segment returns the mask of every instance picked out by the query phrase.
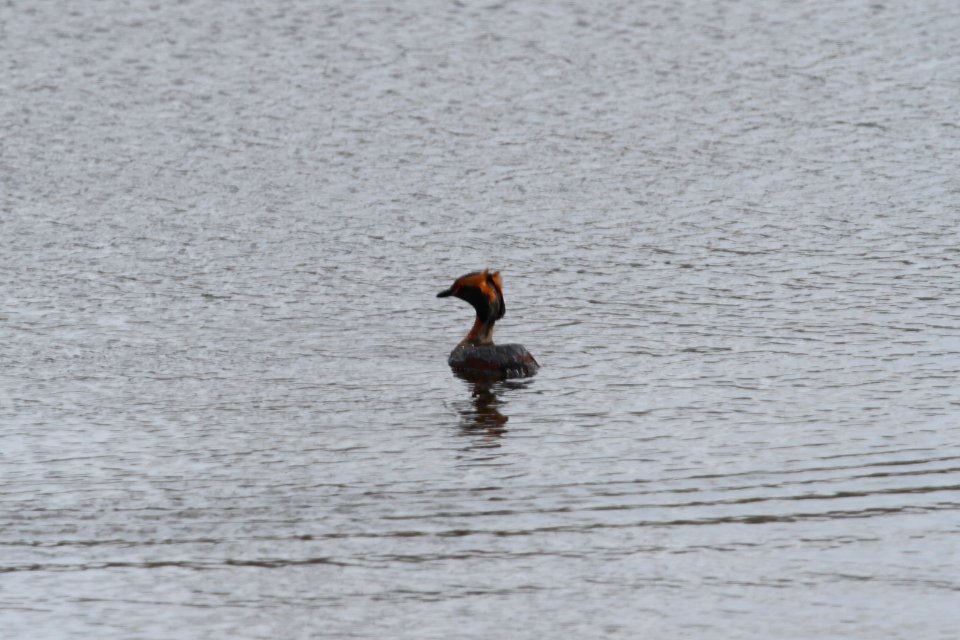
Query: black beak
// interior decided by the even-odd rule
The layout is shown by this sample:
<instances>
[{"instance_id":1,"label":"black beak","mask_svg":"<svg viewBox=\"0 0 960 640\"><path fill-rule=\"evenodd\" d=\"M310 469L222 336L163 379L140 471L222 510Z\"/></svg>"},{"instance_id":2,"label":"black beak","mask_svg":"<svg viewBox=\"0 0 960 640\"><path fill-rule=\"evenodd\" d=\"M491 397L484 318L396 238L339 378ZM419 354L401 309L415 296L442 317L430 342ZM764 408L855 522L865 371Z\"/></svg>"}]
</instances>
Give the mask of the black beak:
<instances>
[{"instance_id":1,"label":"black beak","mask_svg":"<svg viewBox=\"0 0 960 640\"><path fill-rule=\"evenodd\" d=\"M452 289L448 289L438 293L436 297L440 298L452 296L454 294L453 293Z\"/></svg>"}]
</instances>

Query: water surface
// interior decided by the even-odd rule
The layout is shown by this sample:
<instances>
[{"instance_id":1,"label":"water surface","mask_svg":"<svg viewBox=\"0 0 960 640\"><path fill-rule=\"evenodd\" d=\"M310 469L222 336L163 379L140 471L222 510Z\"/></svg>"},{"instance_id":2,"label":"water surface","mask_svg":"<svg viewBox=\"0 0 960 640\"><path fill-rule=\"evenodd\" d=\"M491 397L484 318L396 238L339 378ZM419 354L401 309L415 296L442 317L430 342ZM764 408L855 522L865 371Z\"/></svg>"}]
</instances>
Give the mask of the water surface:
<instances>
[{"instance_id":1,"label":"water surface","mask_svg":"<svg viewBox=\"0 0 960 640\"><path fill-rule=\"evenodd\" d=\"M9 638L446 638L450 637L953 638L957 627L960 462L959 309L960 13L954 3L746 2L543 3L519 0L505 3L111 2L72 6L13 2L0 9L0 359L0 624ZM466 304L434 297L459 274L489 266L503 271L507 309L499 339L524 344L544 366L534 379L486 385L454 378L444 360L472 321Z\"/></svg>"}]
</instances>

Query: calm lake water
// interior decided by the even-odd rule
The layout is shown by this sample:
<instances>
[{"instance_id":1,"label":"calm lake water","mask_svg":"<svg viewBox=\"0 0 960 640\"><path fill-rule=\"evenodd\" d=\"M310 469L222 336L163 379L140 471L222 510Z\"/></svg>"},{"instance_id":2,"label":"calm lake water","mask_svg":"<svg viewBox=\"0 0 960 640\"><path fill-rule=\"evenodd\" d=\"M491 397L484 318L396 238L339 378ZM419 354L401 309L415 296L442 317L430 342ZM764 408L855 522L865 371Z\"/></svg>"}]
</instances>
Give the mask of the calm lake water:
<instances>
[{"instance_id":1,"label":"calm lake water","mask_svg":"<svg viewBox=\"0 0 960 640\"><path fill-rule=\"evenodd\" d=\"M614 3L484 2L13 2L0 7L0 618L4 638L956 638L960 582L960 7L954 2L703 1ZM498 339L525 344L544 367L533 379L481 386L453 377L445 357L470 326L473 311L461 301L435 298L456 276L485 266L502 270L507 304Z\"/></svg>"}]
</instances>

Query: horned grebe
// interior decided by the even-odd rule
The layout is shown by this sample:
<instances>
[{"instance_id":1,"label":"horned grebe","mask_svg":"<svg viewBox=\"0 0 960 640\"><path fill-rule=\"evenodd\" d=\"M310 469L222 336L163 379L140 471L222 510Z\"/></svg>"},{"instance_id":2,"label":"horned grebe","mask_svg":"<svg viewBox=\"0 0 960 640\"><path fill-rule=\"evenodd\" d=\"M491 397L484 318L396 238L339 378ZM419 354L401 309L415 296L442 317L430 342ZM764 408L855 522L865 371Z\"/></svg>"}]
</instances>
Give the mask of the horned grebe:
<instances>
[{"instance_id":1,"label":"horned grebe","mask_svg":"<svg viewBox=\"0 0 960 640\"><path fill-rule=\"evenodd\" d=\"M502 279L499 272L484 271L474 272L459 277L450 288L437 294L437 298L453 296L470 303L476 310L476 319L470 331L451 353L448 360L449 364L457 373L509 378L531 376L537 372L539 365L532 355L520 344L495 345L493 341L494 323L505 315L505 306L502 290Z\"/></svg>"}]
</instances>

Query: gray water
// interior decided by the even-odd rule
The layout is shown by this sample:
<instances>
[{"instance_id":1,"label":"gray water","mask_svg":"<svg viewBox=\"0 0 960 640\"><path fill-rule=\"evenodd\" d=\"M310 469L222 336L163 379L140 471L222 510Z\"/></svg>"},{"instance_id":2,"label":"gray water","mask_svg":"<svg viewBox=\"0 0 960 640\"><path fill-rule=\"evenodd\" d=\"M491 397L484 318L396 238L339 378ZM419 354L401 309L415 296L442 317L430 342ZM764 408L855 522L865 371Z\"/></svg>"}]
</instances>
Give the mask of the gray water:
<instances>
[{"instance_id":1,"label":"gray water","mask_svg":"<svg viewBox=\"0 0 960 640\"><path fill-rule=\"evenodd\" d=\"M489 2L9 2L0 9L0 621L3 638L956 638L960 561L960 284L960 8L956 3L703 1L615 3ZM434 295L465 272L490 266L503 272L507 310L497 338L526 345L544 367L535 378L483 386L453 377L445 356L471 325L469 306Z\"/></svg>"}]
</instances>

